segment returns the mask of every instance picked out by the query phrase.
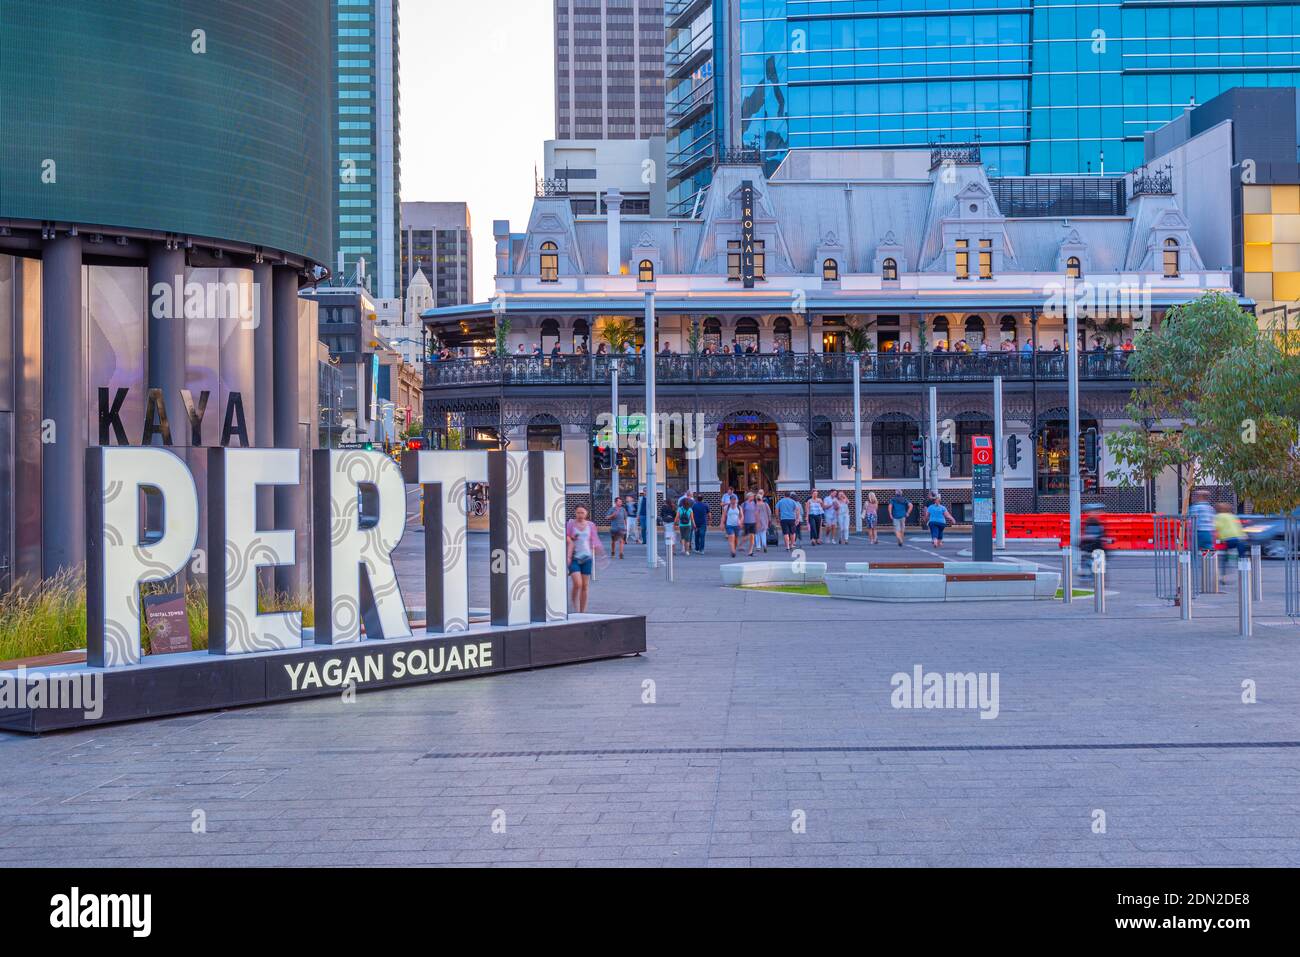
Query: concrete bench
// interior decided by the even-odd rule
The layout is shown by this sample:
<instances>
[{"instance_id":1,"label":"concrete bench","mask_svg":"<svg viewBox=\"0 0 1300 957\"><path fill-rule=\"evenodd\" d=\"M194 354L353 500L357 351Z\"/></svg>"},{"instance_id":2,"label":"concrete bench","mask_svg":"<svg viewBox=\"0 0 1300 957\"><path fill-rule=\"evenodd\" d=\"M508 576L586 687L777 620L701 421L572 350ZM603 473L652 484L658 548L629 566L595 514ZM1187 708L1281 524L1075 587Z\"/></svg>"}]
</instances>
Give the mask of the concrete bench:
<instances>
[{"instance_id":1,"label":"concrete bench","mask_svg":"<svg viewBox=\"0 0 1300 957\"><path fill-rule=\"evenodd\" d=\"M1060 573L1038 570L1032 566L976 562L912 563L858 563L846 563L846 572L826 574L825 579L830 596L840 598L897 602L1009 600L1053 599L1060 585Z\"/></svg>"},{"instance_id":2,"label":"concrete bench","mask_svg":"<svg viewBox=\"0 0 1300 957\"><path fill-rule=\"evenodd\" d=\"M719 566L723 584L727 586L778 585L791 585L821 582L825 580L827 566L825 562L759 561L744 563L727 563Z\"/></svg>"}]
</instances>

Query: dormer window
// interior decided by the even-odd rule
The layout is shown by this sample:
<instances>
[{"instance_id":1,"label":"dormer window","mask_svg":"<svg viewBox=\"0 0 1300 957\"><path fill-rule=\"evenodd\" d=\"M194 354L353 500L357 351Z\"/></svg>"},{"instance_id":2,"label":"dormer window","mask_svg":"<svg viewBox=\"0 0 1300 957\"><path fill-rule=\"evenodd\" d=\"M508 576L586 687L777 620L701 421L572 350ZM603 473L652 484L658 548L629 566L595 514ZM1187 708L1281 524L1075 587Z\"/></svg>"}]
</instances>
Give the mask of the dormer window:
<instances>
[{"instance_id":1,"label":"dormer window","mask_svg":"<svg viewBox=\"0 0 1300 957\"><path fill-rule=\"evenodd\" d=\"M826 258L823 263L823 280L829 282L835 282L839 281L839 270L837 261L832 258Z\"/></svg>"},{"instance_id":2,"label":"dormer window","mask_svg":"<svg viewBox=\"0 0 1300 957\"><path fill-rule=\"evenodd\" d=\"M1177 240L1171 237L1165 240L1163 257L1164 273L1165 278L1176 278L1180 275L1179 260L1179 244Z\"/></svg>"},{"instance_id":3,"label":"dormer window","mask_svg":"<svg viewBox=\"0 0 1300 957\"><path fill-rule=\"evenodd\" d=\"M883 281L892 282L898 280L898 268L896 260L892 258L885 258L882 264L882 277Z\"/></svg>"},{"instance_id":4,"label":"dormer window","mask_svg":"<svg viewBox=\"0 0 1300 957\"><path fill-rule=\"evenodd\" d=\"M558 282L559 266L558 246L553 241L548 241L541 244L540 267L540 278L542 282Z\"/></svg>"},{"instance_id":5,"label":"dormer window","mask_svg":"<svg viewBox=\"0 0 1300 957\"><path fill-rule=\"evenodd\" d=\"M992 260L992 239L979 239L979 246L978 260L979 268L979 278L983 280L993 279Z\"/></svg>"},{"instance_id":6,"label":"dormer window","mask_svg":"<svg viewBox=\"0 0 1300 957\"><path fill-rule=\"evenodd\" d=\"M731 240L727 242L728 256L728 281L739 281L743 280L742 261L742 243L738 240ZM765 240L754 240L753 245L754 279L759 280L765 280Z\"/></svg>"},{"instance_id":7,"label":"dormer window","mask_svg":"<svg viewBox=\"0 0 1300 957\"><path fill-rule=\"evenodd\" d=\"M969 265L969 242L965 239L957 239L956 244L955 264L956 266L956 278L959 280L966 280L970 278Z\"/></svg>"},{"instance_id":8,"label":"dormer window","mask_svg":"<svg viewBox=\"0 0 1300 957\"><path fill-rule=\"evenodd\" d=\"M652 261L648 259L644 259L640 261L638 269L638 281L642 283L650 283L654 281L654 265Z\"/></svg>"},{"instance_id":9,"label":"dormer window","mask_svg":"<svg viewBox=\"0 0 1300 957\"><path fill-rule=\"evenodd\" d=\"M1066 260L1066 268L1067 278L1076 279L1081 279L1081 262L1078 257L1072 256Z\"/></svg>"}]
</instances>

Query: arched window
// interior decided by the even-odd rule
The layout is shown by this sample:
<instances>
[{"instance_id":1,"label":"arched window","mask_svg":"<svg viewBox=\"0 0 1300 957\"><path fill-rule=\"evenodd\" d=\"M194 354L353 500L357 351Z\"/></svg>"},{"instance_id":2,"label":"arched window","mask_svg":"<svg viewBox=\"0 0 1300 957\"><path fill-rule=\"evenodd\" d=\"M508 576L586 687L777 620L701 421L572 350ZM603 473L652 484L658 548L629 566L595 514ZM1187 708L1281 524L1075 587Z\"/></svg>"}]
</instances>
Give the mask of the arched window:
<instances>
[{"instance_id":1,"label":"arched window","mask_svg":"<svg viewBox=\"0 0 1300 957\"><path fill-rule=\"evenodd\" d=\"M823 263L823 281L839 281L839 270L837 261L832 258L826 258Z\"/></svg>"},{"instance_id":2,"label":"arched window","mask_svg":"<svg viewBox=\"0 0 1300 957\"><path fill-rule=\"evenodd\" d=\"M947 317L943 315L935 316L932 322L932 329L936 334L941 333L947 334L949 330L949 322Z\"/></svg>"},{"instance_id":3,"label":"arched window","mask_svg":"<svg viewBox=\"0 0 1300 957\"><path fill-rule=\"evenodd\" d=\"M1165 240L1164 245L1163 263L1165 277L1173 278L1179 276L1179 242L1174 238L1170 237Z\"/></svg>"},{"instance_id":4,"label":"arched window","mask_svg":"<svg viewBox=\"0 0 1300 957\"><path fill-rule=\"evenodd\" d=\"M1016 335L1016 318L1012 315L1003 315L999 321L999 326L1001 333L1008 334L1010 339L1015 339Z\"/></svg>"},{"instance_id":5,"label":"arched window","mask_svg":"<svg viewBox=\"0 0 1300 957\"><path fill-rule=\"evenodd\" d=\"M590 332L589 325L586 319L579 318L574 321L573 328L573 350L575 354L580 346L590 349Z\"/></svg>"},{"instance_id":6,"label":"arched window","mask_svg":"<svg viewBox=\"0 0 1300 957\"><path fill-rule=\"evenodd\" d=\"M964 336L970 348L977 348L985 339L985 324L983 318L977 315L971 315L966 318L964 325Z\"/></svg>"},{"instance_id":7,"label":"arched window","mask_svg":"<svg viewBox=\"0 0 1300 957\"><path fill-rule=\"evenodd\" d=\"M774 345L786 352L792 351L792 325L790 319L784 316L779 316L774 320L773 331Z\"/></svg>"},{"instance_id":8,"label":"arched window","mask_svg":"<svg viewBox=\"0 0 1300 957\"><path fill-rule=\"evenodd\" d=\"M654 265L652 261L648 259L644 259L640 261L638 269L638 281L645 283L654 282Z\"/></svg>"},{"instance_id":9,"label":"arched window","mask_svg":"<svg viewBox=\"0 0 1300 957\"><path fill-rule=\"evenodd\" d=\"M704 320L703 327L703 348L712 349L715 353L719 349L722 343L720 319L713 317L709 317Z\"/></svg>"},{"instance_id":10,"label":"arched window","mask_svg":"<svg viewBox=\"0 0 1300 957\"><path fill-rule=\"evenodd\" d=\"M910 478L916 475L917 467L911 464L911 442L919 437L919 426L910 417L897 413L887 413L873 423L871 435L872 465L872 478Z\"/></svg>"},{"instance_id":11,"label":"arched window","mask_svg":"<svg viewBox=\"0 0 1300 957\"><path fill-rule=\"evenodd\" d=\"M821 416L816 416L813 421L811 448L813 475L815 479L830 479L832 475L832 457L833 427L831 422L828 418Z\"/></svg>"},{"instance_id":12,"label":"arched window","mask_svg":"<svg viewBox=\"0 0 1300 957\"><path fill-rule=\"evenodd\" d=\"M540 332L540 344L543 354L549 354L554 347L560 344L560 332L558 320L551 318L547 318L541 323Z\"/></svg>"},{"instance_id":13,"label":"arched window","mask_svg":"<svg viewBox=\"0 0 1300 957\"><path fill-rule=\"evenodd\" d=\"M755 352L759 351L760 343L758 322L752 317L743 317L736 321L735 338L742 352L752 347Z\"/></svg>"},{"instance_id":14,"label":"arched window","mask_svg":"<svg viewBox=\"0 0 1300 957\"><path fill-rule=\"evenodd\" d=\"M898 269L896 260L892 258L886 258L882 264L882 277L883 281L898 281Z\"/></svg>"},{"instance_id":15,"label":"arched window","mask_svg":"<svg viewBox=\"0 0 1300 957\"><path fill-rule=\"evenodd\" d=\"M528 451L562 451L562 435L560 422L553 415L542 413L534 416L530 419L526 428L526 438Z\"/></svg>"},{"instance_id":16,"label":"arched window","mask_svg":"<svg viewBox=\"0 0 1300 957\"><path fill-rule=\"evenodd\" d=\"M1081 278L1081 262L1078 257L1072 256L1067 259L1066 266L1067 277L1076 279Z\"/></svg>"},{"instance_id":17,"label":"arched window","mask_svg":"<svg viewBox=\"0 0 1300 957\"><path fill-rule=\"evenodd\" d=\"M542 282L558 282L559 265L558 246L553 241L546 241L541 245L540 266L540 278Z\"/></svg>"}]
</instances>

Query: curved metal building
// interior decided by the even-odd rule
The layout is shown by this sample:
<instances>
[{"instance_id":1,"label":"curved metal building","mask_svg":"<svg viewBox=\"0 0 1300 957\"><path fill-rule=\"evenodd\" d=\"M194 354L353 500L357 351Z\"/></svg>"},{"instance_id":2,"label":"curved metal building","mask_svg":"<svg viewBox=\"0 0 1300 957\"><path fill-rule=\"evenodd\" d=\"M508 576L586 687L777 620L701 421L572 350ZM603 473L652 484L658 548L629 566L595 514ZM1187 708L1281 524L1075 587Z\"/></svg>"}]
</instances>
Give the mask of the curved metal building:
<instances>
[{"instance_id":1,"label":"curved metal building","mask_svg":"<svg viewBox=\"0 0 1300 957\"><path fill-rule=\"evenodd\" d=\"M170 444L204 482L205 448L220 444L310 448L315 429L315 306L298 300L298 286L315 278L331 257L330 4L290 0L66 0L0 0L0 591L19 577L44 577L84 561L84 448L99 444ZM297 489L279 489L276 496L276 525L306 528Z\"/></svg>"}]
</instances>

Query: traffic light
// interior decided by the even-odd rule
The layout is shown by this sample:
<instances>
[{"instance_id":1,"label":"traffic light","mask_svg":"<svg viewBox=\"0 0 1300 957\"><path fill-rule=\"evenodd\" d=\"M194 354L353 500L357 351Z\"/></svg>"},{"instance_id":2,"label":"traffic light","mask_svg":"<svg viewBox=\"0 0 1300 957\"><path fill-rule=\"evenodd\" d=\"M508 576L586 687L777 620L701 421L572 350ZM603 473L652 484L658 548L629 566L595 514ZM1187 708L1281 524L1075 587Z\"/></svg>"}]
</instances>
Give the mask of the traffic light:
<instances>
[{"instance_id":1,"label":"traffic light","mask_svg":"<svg viewBox=\"0 0 1300 957\"><path fill-rule=\"evenodd\" d=\"M954 443L950 441L940 441L939 454L941 464L946 467L951 467L953 458Z\"/></svg>"},{"instance_id":2,"label":"traffic light","mask_svg":"<svg viewBox=\"0 0 1300 957\"><path fill-rule=\"evenodd\" d=\"M1084 453L1084 470L1090 472L1094 472L1098 470L1100 454L1100 443L1098 429L1090 428L1083 433Z\"/></svg>"},{"instance_id":3,"label":"traffic light","mask_svg":"<svg viewBox=\"0 0 1300 957\"><path fill-rule=\"evenodd\" d=\"M423 440L418 438L409 438L406 443L406 449L410 451L420 451L423 447Z\"/></svg>"},{"instance_id":4,"label":"traffic light","mask_svg":"<svg viewBox=\"0 0 1300 957\"><path fill-rule=\"evenodd\" d=\"M855 460L855 451L853 443L846 443L840 447L840 460L841 466L848 468L854 466Z\"/></svg>"},{"instance_id":5,"label":"traffic light","mask_svg":"<svg viewBox=\"0 0 1300 957\"><path fill-rule=\"evenodd\" d=\"M910 444L911 452L911 462L915 465L922 465L925 461L925 447L924 440L920 438L912 439Z\"/></svg>"},{"instance_id":6,"label":"traffic light","mask_svg":"<svg viewBox=\"0 0 1300 957\"><path fill-rule=\"evenodd\" d=\"M595 467L600 470L610 470L612 466L612 458L610 446L595 446Z\"/></svg>"},{"instance_id":7,"label":"traffic light","mask_svg":"<svg viewBox=\"0 0 1300 957\"><path fill-rule=\"evenodd\" d=\"M1020 460L1020 452L1021 440L1019 436L1014 434L1009 436L1007 440L1006 457L1006 462L1008 467L1013 470L1017 468Z\"/></svg>"}]
</instances>

